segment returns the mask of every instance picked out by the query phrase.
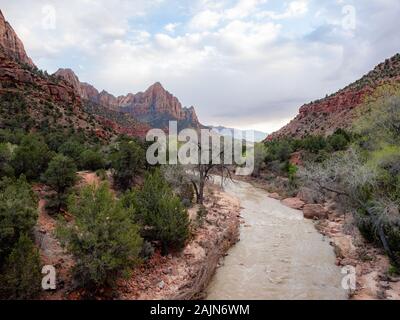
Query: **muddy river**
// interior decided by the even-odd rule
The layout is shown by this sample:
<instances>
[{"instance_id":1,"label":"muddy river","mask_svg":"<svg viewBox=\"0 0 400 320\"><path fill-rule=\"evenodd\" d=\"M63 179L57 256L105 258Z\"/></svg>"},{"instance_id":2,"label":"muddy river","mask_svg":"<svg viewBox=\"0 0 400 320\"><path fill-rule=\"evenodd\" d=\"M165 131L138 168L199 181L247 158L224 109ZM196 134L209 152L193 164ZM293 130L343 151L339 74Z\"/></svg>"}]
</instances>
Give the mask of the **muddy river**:
<instances>
[{"instance_id":1,"label":"muddy river","mask_svg":"<svg viewBox=\"0 0 400 320\"><path fill-rule=\"evenodd\" d=\"M317 232L312 221L304 219L301 211L294 210L284 206L279 201L267 197L266 192L247 183L232 181L225 183L225 191L239 199L243 208L241 214L245 222L241 227L240 242L229 251L229 255L224 259L223 264L217 271L207 291L209 300L218 299L266 299L270 300L285 299L295 300L310 299L346 299L347 295L345 290L340 286L343 276L340 269L335 264L335 258L333 249L329 244L329 240Z\"/></svg>"}]
</instances>

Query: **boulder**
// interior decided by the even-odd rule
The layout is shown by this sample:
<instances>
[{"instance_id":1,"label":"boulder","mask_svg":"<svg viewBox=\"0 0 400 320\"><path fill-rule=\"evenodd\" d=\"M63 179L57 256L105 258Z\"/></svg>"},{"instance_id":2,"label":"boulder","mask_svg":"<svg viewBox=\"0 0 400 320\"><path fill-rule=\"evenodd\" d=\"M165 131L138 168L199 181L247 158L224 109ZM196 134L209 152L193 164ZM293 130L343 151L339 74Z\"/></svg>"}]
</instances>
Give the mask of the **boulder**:
<instances>
[{"instance_id":1,"label":"boulder","mask_svg":"<svg viewBox=\"0 0 400 320\"><path fill-rule=\"evenodd\" d=\"M304 202L309 204L313 204L317 202L318 198L318 194L313 190L309 188L305 187L302 187L299 191L297 195L297 199L298 198Z\"/></svg>"},{"instance_id":2,"label":"boulder","mask_svg":"<svg viewBox=\"0 0 400 320\"><path fill-rule=\"evenodd\" d=\"M322 205L316 204L308 204L303 207L304 218L309 219L316 219L321 220L319 219L324 219L328 218L328 214L327 212Z\"/></svg>"},{"instance_id":3,"label":"boulder","mask_svg":"<svg viewBox=\"0 0 400 320\"><path fill-rule=\"evenodd\" d=\"M293 209L300 210L305 206L305 202L300 199L295 197L296 198L289 198L282 200L282 204Z\"/></svg>"},{"instance_id":4,"label":"boulder","mask_svg":"<svg viewBox=\"0 0 400 320\"><path fill-rule=\"evenodd\" d=\"M282 197L277 193L273 193L269 194L269 197L273 199L280 200L281 200Z\"/></svg>"}]
</instances>

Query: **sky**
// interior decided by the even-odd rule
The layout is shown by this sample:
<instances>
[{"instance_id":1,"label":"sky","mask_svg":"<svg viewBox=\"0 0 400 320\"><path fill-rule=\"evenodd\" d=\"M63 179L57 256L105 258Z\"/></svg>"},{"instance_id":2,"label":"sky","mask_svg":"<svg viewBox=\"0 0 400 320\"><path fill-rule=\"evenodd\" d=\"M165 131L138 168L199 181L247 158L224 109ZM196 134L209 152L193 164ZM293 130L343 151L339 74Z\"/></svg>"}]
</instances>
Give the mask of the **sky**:
<instances>
[{"instance_id":1,"label":"sky","mask_svg":"<svg viewBox=\"0 0 400 320\"><path fill-rule=\"evenodd\" d=\"M0 0L0 9L24 42L26 50L38 67L52 73L62 66L72 68L82 81L90 83L115 95L140 92L158 81L181 101L184 106L194 106L202 123L208 125L217 125L270 132L277 130L295 116L302 105L336 91L361 77L376 65L400 51L400 0L394 0L190 0L11 0Z\"/></svg>"}]
</instances>

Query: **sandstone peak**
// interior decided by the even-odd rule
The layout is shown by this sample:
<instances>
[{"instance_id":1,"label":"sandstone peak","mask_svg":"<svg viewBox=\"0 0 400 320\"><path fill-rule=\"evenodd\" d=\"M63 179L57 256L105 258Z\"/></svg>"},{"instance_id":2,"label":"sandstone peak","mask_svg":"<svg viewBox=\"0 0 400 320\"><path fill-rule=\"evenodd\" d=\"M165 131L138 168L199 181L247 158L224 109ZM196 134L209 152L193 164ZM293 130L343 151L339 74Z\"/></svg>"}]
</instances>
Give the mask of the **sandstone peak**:
<instances>
[{"instance_id":1,"label":"sandstone peak","mask_svg":"<svg viewBox=\"0 0 400 320\"><path fill-rule=\"evenodd\" d=\"M120 111L129 114L139 121L149 124L153 127L163 128L167 128L169 120L176 120L181 123L181 127L192 127L197 128L201 126L194 107L187 108L183 108L179 100L164 88L160 82L157 82L152 85L144 92L140 92L136 94L130 93L124 96L116 97L105 90L99 91L89 84L81 83L75 73L70 69L59 69L55 74L69 83L82 98L99 104L115 111Z\"/></svg>"},{"instance_id":2,"label":"sandstone peak","mask_svg":"<svg viewBox=\"0 0 400 320\"><path fill-rule=\"evenodd\" d=\"M32 67L36 67L32 61L28 56L25 50L22 42L17 35L11 26L5 19L4 16L0 9L0 45L6 54L16 60L20 62L28 65Z\"/></svg>"},{"instance_id":3,"label":"sandstone peak","mask_svg":"<svg viewBox=\"0 0 400 320\"><path fill-rule=\"evenodd\" d=\"M162 84L160 82L156 82L150 86L146 91L166 91Z\"/></svg>"}]
</instances>

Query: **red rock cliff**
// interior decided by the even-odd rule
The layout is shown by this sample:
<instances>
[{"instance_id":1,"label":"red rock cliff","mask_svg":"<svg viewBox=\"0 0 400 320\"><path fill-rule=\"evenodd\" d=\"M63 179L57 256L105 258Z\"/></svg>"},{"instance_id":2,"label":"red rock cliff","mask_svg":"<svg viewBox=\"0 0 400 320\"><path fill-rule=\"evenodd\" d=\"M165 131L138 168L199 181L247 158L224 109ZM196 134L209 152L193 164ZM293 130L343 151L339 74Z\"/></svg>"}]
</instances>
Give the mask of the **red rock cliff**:
<instances>
[{"instance_id":1,"label":"red rock cliff","mask_svg":"<svg viewBox=\"0 0 400 320\"><path fill-rule=\"evenodd\" d=\"M0 9L0 45L3 49L6 54L14 59L31 66L34 67L32 60L28 56L25 50L22 42L17 35L9 23L5 19Z\"/></svg>"},{"instance_id":2,"label":"red rock cliff","mask_svg":"<svg viewBox=\"0 0 400 320\"><path fill-rule=\"evenodd\" d=\"M386 84L400 83L400 53L380 64L370 72L359 80L351 84L345 88L332 95L320 100L304 105L300 108L299 113L290 123L278 131L270 135L266 140L272 140L287 137L301 138L307 135L328 135L334 133L334 131L340 128L345 129L350 127L354 121L357 115L354 111L364 102L365 98L372 94L379 85Z\"/></svg>"}]
</instances>

